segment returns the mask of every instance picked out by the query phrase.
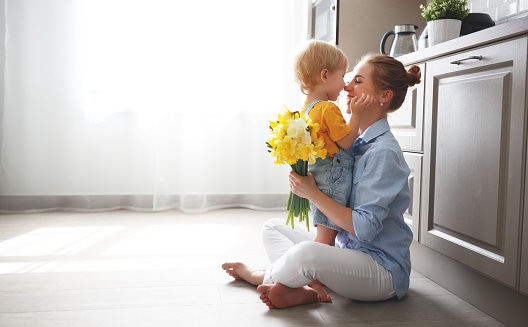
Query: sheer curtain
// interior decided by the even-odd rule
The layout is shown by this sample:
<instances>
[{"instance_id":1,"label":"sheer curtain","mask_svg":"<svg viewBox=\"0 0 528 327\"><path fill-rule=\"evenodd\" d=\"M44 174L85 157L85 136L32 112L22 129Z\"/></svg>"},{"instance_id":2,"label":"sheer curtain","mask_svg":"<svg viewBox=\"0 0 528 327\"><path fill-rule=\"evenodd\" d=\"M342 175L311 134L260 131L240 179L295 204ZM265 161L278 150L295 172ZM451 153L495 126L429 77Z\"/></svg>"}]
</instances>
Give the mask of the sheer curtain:
<instances>
[{"instance_id":1,"label":"sheer curtain","mask_svg":"<svg viewBox=\"0 0 528 327\"><path fill-rule=\"evenodd\" d=\"M4 212L51 210L107 210L119 208L138 210L157 210L178 209L188 212L202 211L220 207L241 206L264 209L284 208L288 190L287 180L288 166L276 166L267 153L268 121L286 105L296 108L302 104L302 98L293 79L291 59L299 44L306 41L310 0L272 0L260 1L228 0L175 1L169 0L2 0L5 11L3 105L0 112L0 210Z\"/></svg>"}]
</instances>

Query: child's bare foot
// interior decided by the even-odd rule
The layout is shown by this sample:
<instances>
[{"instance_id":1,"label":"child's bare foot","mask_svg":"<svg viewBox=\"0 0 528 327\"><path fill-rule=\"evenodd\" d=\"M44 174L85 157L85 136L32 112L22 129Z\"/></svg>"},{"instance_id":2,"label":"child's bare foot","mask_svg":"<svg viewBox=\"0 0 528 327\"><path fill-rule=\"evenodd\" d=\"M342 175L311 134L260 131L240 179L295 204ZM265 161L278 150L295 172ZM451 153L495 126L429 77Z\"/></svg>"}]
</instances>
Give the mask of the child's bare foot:
<instances>
[{"instance_id":1,"label":"child's bare foot","mask_svg":"<svg viewBox=\"0 0 528 327\"><path fill-rule=\"evenodd\" d=\"M314 280L308 285L317 292L317 300L320 302L332 302L332 300L330 296L326 291L324 288L322 283L318 280Z\"/></svg>"},{"instance_id":2,"label":"child's bare foot","mask_svg":"<svg viewBox=\"0 0 528 327\"><path fill-rule=\"evenodd\" d=\"M318 296L315 290L308 286L297 288L289 288L281 284L277 283L272 285L261 285L257 287L257 290L260 294L260 300L271 309L287 308L299 305L312 303L318 301Z\"/></svg>"},{"instance_id":3,"label":"child's bare foot","mask_svg":"<svg viewBox=\"0 0 528 327\"><path fill-rule=\"evenodd\" d=\"M265 270L261 270L253 269L248 267L244 264L239 262L229 262L222 264L222 269L224 269L228 275L232 277L237 280L242 280L247 282L253 285L257 286L263 283L265 272Z\"/></svg>"}]
</instances>

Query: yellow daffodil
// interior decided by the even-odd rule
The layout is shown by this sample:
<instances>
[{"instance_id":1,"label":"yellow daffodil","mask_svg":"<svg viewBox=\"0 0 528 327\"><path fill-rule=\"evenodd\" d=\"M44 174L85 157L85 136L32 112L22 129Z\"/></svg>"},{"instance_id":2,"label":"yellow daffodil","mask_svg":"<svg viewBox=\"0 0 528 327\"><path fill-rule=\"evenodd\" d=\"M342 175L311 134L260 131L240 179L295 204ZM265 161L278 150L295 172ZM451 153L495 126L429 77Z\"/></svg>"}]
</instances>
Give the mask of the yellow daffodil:
<instances>
[{"instance_id":1,"label":"yellow daffodil","mask_svg":"<svg viewBox=\"0 0 528 327\"><path fill-rule=\"evenodd\" d=\"M277 115L275 120L269 122L271 136L267 143L268 151L275 159L275 164L287 164L291 166L293 170L303 176L306 176L308 172L308 164L314 164L317 158L326 158L326 151L323 139L319 134L320 126L312 122L308 117L303 115L303 112L292 112L286 106L286 111ZM286 223L291 225L294 229L294 217L299 217L299 221L306 221L306 225L309 230L309 223L308 212L310 209L308 200L297 196L290 191L287 206L289 212Z\"/></svg>"}]
</instances>

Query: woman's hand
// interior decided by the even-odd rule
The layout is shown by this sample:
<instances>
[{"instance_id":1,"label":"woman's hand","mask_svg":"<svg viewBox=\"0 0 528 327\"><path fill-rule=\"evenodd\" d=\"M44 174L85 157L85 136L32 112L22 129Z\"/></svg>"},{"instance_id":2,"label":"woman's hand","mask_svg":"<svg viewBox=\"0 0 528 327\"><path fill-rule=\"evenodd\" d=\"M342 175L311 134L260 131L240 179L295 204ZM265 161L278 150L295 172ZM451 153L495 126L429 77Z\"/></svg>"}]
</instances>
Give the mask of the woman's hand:
<instances>
[{"instance_id":1,"label":"woman's hand","mask_svg":"<svg viewBox=\"0 0 528 327\"><path fill-rule=\"evenodd\" d=\"M323 193L317 186L314 178L312 174L308 172L308 176L302 176L292 171L291 170L289 177L290 187L293 193L310 201L330 219L337 225L355 235L355 232L352 221L352 209L349 208L340 204Z\"/></svg>"},{"instance_id":2,"label":"woman's hand","mask_svg":"<svg viewBox=\"0 0 528 327\"><path fill-rule=\"evenodd\" d=\"M347 97L347 111L346 109L347 114L359 114L359 115L366 111L374 99L374 97L368 94L362 93L360 97L355 96L351 97Z\"/></svg>"},{"instance_id":3,"label":"woman's hand","mask_svg":"<svg viewBox=\"0 0 528 327\"><path fill-rule=\"evenodd\" d=\"M314 178L312 174L308 172L308 176L302 176L295 172L291 170L289 177L290 188L293 193L303 198L307 199L312 200L315 193L320 190L318 189Z\"/></svg>"}]
</instances>

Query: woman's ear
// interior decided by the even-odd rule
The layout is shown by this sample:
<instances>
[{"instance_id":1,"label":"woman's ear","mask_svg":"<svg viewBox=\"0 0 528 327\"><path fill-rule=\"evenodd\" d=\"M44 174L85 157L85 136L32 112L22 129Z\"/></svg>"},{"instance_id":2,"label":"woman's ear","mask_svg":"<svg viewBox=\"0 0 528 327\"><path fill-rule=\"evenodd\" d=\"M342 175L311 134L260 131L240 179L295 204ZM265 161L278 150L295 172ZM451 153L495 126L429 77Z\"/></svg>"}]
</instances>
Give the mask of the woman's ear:
<instances>
[{"instance_id":1,"label":"woman's ear","mask_svg":"<svg viewBox=\"0 0 528 327\"><path fill-rule=\"evenodd\" d=\"M391 101L392 98L394 94L395 93L391 90L384 90L380 99L383 103L387 103L387 102Z\"/></svg>"}]
</instances>

